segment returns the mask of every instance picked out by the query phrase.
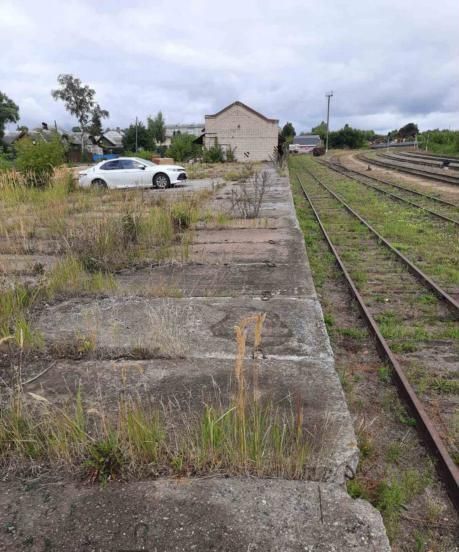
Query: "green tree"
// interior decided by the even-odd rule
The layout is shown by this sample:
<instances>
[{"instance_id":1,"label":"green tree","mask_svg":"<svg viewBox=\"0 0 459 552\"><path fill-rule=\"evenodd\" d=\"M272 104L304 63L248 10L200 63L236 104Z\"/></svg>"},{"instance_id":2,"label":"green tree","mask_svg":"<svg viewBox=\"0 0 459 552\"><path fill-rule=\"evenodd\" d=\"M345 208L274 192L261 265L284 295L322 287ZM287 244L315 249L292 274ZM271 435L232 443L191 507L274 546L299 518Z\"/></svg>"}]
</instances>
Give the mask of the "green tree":
<instances>
[{"instance_id":1,"label":"green tree","mask_svg":"<svg viewBox=\"0 0 459 552\"><path fill-rule=\"evenodd\" d=\"M364 146L365 142L366 142L365 131L353 128L346 124L343 128L338 131L330 132L329 135L329 144L330 148L343 148L356 149Z\"/></svg>"},{"instance_id":2,"label":"green tree","mask_svg":"<svg viewBox=\"0 0 459 552\"><path fill-rule=\"evenodd\" d=\"M419 130L417 125L416 124L411 122L404 126L400 128L398 132L398 136L400 139L413 138L418 134L419 134Z\"/></svg>"},{"instance_id":3,"label":"green tree","mask_svg":"<svg viewBox=\"0 0 459 552\"><path fill-rule=\"evenodd\" d=\"M325 140L326 136L327 129L327 125L325 121L321 121L321 123L315 127L314 126L311 130L312 134L314 134L319 135L322 140Z\"/></svg>"},{"instance_id":4,"label":"green tree","mask_svg":"<svg viewBox=\"0 0 459 552\"><path fill-rule=\"evenodd\" d=\"M97 103L92 112L90 125L88 131L91 136L100 136L103 132L102 123L102 119L109 117L109 111L102 109Z\"/></svg>"},{"instance_id":5,"label":"green tree","mask_svg":"<svg viewBox=\"0 0 459 552\"><path fill-rule=\"evenodd\" d=\"M292 123L291 122L287 122L282 129L281 134L282 137L288 142L292 142L292 141L296 134L295 130Z\"/></svg>"},{"instance_id":6,"label":"green tree","mask_svg":"<svg viewBox=\"0 0 459 552\"><path fill-rule=\"evenodd\" d=\"M148 117L147 122L147 127L150 134L154 142L160 144L164 143L166 135L165 121L161 111L159 111L155 118Z\"/></svg>"},{"instance_id":7,"label":"green tree","mask_svg":"<svg viewBox=\"0 0 459 552\"><path fill-rule=\"evenodd\" d=\"M151 151L155 148L155 143L147 129L143 123L140 120L137 124L137 145L138 149L142 149L146 150ZM126 151L136 151L136 124L132 124L124 131L123 142L123 146Z\"/></svg>"},{"instance_id":8,"label":"green tree","mask_svg":"<svg viewBox=\"0 0 459 552\"><path fill-rule=\"evenodd\" d=\"M102 110L95 100L95 90L91 88L87 85L83 85L80 79L70 74L60 74L57 79L60 88L51 91L51 94L54 99L63 101L67 110L77 119L81 130L81 152L84 153L84 133L88 131L88 126L91 118L96 110L100 118L109 116L108 111Z\"/></svg>"},{"instance_id":9,"label":"green tree","mask_svg":"<svg viewBox=\"0 0 459 552\"><path fill-rule=\"evenodd\" d=\"M201 149L199 145L195 144L196 137L190 134L184 133L182 134L178 134L173 137L171 145L167 151L167 156L172 158L176 161L180 162L184 162L189 160L199 155Z\"/></svg>"},{"instance_id":10,"label":"green tree","mask_svg":"<svg viewBox=\"0 0 459 552\"><path fill-rule=\"evenodd\" d=\"M25 173L29 184L33 186L44 186L48 184L55 168L63 163L65 151L57 132L50 142L44 140L32 141L30 138L26 137L18 141L15 146L17 154L16 164L17 168Z\"/></svg>"},{"instance_id":11,"label":"green tree","mask_svg":"<svg viewBox=\"0 0 459 552\"><path fill-rule=\"evenodd\" d=\"M16 123L19 119L19 107L5 94L0 91L0 142L2 141L4 134L5 125L8 123Z\"/></svg>"}]
</instances>

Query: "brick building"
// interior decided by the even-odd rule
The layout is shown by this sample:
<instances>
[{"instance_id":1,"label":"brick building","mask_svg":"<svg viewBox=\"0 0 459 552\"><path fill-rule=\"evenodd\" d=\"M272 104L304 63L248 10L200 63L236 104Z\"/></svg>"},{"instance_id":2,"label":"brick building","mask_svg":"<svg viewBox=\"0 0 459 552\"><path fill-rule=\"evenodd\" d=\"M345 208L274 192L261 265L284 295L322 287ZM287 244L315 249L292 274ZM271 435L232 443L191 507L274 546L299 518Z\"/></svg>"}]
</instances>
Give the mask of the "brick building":
<instances>
[{"instance_id":1,"label":"brick building","mask_svg":"<svg viewBox=\"0 0 459 552\"><path fill-rule=\"evenodd\" d=\"M279 136L279 120L268 118L241 102L236 101L215 114L205 116L205 127L204 144L208 149L218 143L225 150L231 148L234 152L237 161L264 161L270 158L278 144Z\"/></svg>"}]
</instances>

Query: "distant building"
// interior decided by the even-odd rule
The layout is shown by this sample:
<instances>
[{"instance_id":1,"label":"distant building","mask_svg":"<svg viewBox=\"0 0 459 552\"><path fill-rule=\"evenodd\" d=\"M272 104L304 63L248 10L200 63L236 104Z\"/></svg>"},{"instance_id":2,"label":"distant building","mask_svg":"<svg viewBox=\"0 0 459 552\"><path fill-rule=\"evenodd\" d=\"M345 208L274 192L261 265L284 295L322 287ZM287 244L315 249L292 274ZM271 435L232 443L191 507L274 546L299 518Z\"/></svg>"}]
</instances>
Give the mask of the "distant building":
<instances>
[{"instance_id":1,"label":"distant building","mask_svg":"<svg viewBox=\"0 0 459 552\"><path fill-rule=\"evenodd\" d=\"M198 137L202 135L204 131L204 123L192 123L188 124L165 124L165 141L161 145L167 146L167 147L171 145L172 139L174 136L182 134L189 134Z\"/></svg>"},{"instance_id":2,"label":"distant building","mask_svg":"<svg viewBox=\"0 0 459 552\"><path fill-rule=\"evenodd\" d=\"M209 148L218 143L225 150L233 150L236 161L260 161L269 160L272 156L279 143L279 132L278 119L272 119L265 116L240 101L236 101L215 114L205 116L205 129L203 139L204 147Z\"/></svg>"},{"instance_id":3,"label":"distant building","mask_svg":"<svg viewBox=\"0 0 459 552\"><path fill-rule=\"evenodd\" d=\"M322 141L319 135L309 134L311 135L303 135L295 136L292 142L289 146L289 151L293 153L307 153L311 152L314 148L322 146Z\"/></svg>"}]
</instances>

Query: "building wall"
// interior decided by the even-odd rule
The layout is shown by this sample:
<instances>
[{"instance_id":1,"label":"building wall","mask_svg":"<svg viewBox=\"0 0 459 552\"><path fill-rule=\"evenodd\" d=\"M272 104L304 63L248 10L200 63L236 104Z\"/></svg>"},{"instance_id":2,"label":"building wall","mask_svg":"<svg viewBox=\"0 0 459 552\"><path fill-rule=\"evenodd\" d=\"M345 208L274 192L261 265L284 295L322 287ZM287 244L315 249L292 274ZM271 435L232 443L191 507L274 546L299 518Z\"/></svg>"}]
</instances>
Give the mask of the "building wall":
<instances>
[{"instance_id":1,"label":"building wall","mask_svg":"<svg viewBox=\"0 0 459 552\"><path fill-rule=\"evenodd\" d=\"M262 161L267 160L273 155L274 149L278 144L278 122L265 120L241 105L234 105L219 115L215 116L206 116L204 145L208 148L212 147L217 139L219 144L225 149L230 148L234 149L235 156L238 161Z\"/></svg>"}]
</instances>

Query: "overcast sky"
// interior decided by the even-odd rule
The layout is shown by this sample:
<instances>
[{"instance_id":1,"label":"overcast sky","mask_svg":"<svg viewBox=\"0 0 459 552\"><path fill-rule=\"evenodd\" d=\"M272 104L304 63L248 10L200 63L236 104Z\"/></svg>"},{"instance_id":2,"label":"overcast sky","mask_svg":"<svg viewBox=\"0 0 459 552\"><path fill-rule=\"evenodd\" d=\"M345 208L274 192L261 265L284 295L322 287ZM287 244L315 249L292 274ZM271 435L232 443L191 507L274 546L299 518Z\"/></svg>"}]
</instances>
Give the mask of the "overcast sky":
<instances>
[{"instance_id":1,"label":"overcast sky","mask_svg":"<svg viewBox=\"0 0 459 552\"><path fill-rule=\"evenodd\" d=\"M255 0L98 0L0 0L0 89L20 105L21 125L34 126L44 121L69 128L77 123L50 94L59 73L71 73L96 89L98 102L111 113L106 126L126 126L138 116L143 119L161 109L168 123L202 122L205 114L214 113L235 100L241 100L267 116L293 122L297 131L308 130L326 116L326 91L333 90L331 126L335 130L347 123L356 127L386 131L414 120L422 128L459 128L459 0Z\"/></svg>"}]
</instances>

